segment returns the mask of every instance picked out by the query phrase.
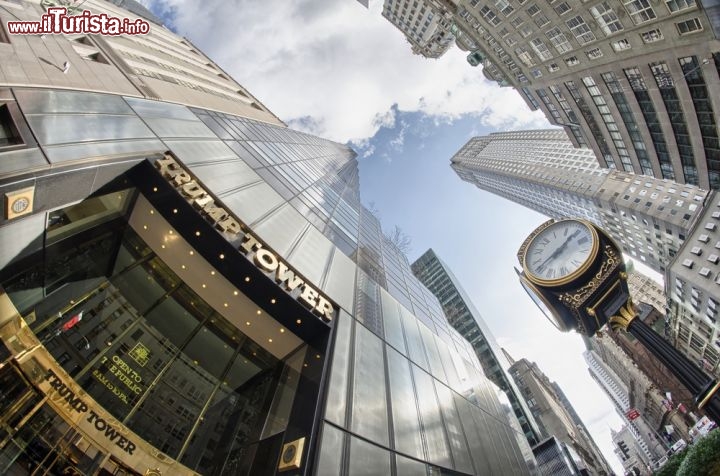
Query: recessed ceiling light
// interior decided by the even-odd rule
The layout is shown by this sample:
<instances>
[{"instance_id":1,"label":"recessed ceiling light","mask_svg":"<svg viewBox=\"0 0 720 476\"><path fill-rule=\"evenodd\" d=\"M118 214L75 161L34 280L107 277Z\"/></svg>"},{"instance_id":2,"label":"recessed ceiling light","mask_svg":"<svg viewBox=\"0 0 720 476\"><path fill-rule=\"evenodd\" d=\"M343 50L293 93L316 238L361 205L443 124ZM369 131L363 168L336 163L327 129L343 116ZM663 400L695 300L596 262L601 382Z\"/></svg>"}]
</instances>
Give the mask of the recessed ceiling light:
<instances>
[{"instance_id":1,"label":"recessed ceiling light","mask_svg":"<svg viewBox=\"0 0 720 476\"><path fill-rule=\"evenodd\" d=\"M206 284L202 284L202 288L206 288Z\"/></svg>"},{"instance_id":2,"label":"recessed ceiling light","mask_svg":"<svg viewBox=\"0 0 720 476\"><path fill-rule=\"evenodd\" d=\"M173 230L169 230L169 234L172 235L174 233Z\"/></svg>"},{"instance_id":3,"label":"recessed ceiling light","mask_svg":"<svg viewBox=\"0 0 720 476\"><path fill-rule=\"evenodd\" d=\"M153 192L157 192L158 188L157 190L157 187L153 187Z\"/></svg>"},{"instance_id":4,"label":"recessed ceiling light","mask_svg":"<svg viewBox=\"0 0 720 476\"><path fill-rule=\"evenodd\" d=\"M272 338L269 338L268 341L270 343L272 343L273 342Z\"/></svg>"},{"instance_id":5,"label":"recessed ceiling light","mask_svg":"<svg viewBox=\"0 0 720 476\"><path fill-rule=\"evenodd\" d=\"M182 270L183 269L186 269L186 266L185 265L181 265Z\"/></svg>"},{"instance_id":6,"label":"recessed ceiling light","mask_svg":"<svg viewBox=\"0 0 720 476\"><path fill-rule=\"evenodd\" d=\"M200 236L201 232L200 234L200 231L196 231L195 234L196 236Z\"/></svg>"},{"instance_id":7,"label":"recessed ceiling light","mask_svg":"<svg viewBox=\"0 0 720 476\"><path fill-rule=\"evenodd\" d=\"M274 304L276 303L276 299L272 298L270 302L272 303L270 304Z\"/></svg>"},{"instance_id":8,"label":"recessed ceiling light","mask_svg":"<svg viewBox=\"0 0 720 476\"><path fill-rule=\"evenodd\" d=\"M143 225L143 229L147 230L148 228L148 226L147 225Z\"/></svg>"},{"instance_id":9,"label":"recessed ceiling light","mask_svg":"<svg viewBox=\"0 0 720 476\"><path fill-rule=\"evenodd\" d=\"M163 243L161 246L162 249L165 249L166 247Z\"/></svg>"},{"instance_id":10,"label":"recessed ceiling light","mask_svg":"<svg viewBox=\"0 0 720 476\"><path fill-rule=\"evenodd\" d=\"M178 211L177 209L173 209L172 211L175 215L176 213L177 215Z\"/></svg>"},{"instance_id":11,"label":"recessed ceiling light","mask_svg":"<svg viewBox=\"0 0 720 476\"><path fill-rule=\"evenodd\" d=\"M245 282L250 282L250 277L245 277Z\"/></svg>"},{"instance_id":12,"label":"recessed ceiling light","mask_svg":"<svg viewBox=\"0 0 720 476\"><path fill-rule=\"evenodd\" d=\"M190 250L189 253L190 255L194 255L194 251L192 250Z\"/></svg>"},{"instance_id":13,"label":"recessed ceiling light","mask_svg":"<svg viewBox=\"0 0 720 476\"><path fill-rule=\"evenodd\" d=\"M285 329L284 328L280 328L280 333L284 333L285 331Z\"/></svg>"},{"instance_id":14,"label":"recessed ceiling light","mask_svg":"<svg viewBox=\"0 0 720 476\"><path fill-rule=\"evenodd\" d=\"M150 212L150 214L154 214L154 210L151 209Z\"/></svg>"},{"instance_id":15,"label":"recessed ceiling light","mask_svg":"<svg viewBox=\"0 0 720 476\"><path fill-rule=\"evenodd\" d=\"M248 321L246 321L246 325L249 326L252 324Z\"/></svg>"},{"instance_id":16,"label":"recessed ceiling light","mask_svg":"<svg viewBox=\"0 0 720 476\"><path fill-rule=\"evenodd\" d=\"M303 364L304 367L308 367L308 364L306 363Z\"/></svg>"},{"instance_id":17,"label":"recessed ceiling light","mask_svg":"<svg viewBox=\"0 0 720 476\"><path fill-rule=\"evenodd\" d=\"M237 290L233 291L233 294L236 296L239 294Z\"/></svg>"},{"instance_id":18,"label":"recessed ceiling light","mask_svg":"<svg viewBox=\"0 0 720 476\"><path fill-rule=\"evenodd\" d=\"M298 325L302 323L302 320L301 319L297 319L296 322Z\"/></svg>"},{"instance_id":19,"label":"recessed ceiling light","mask_svg":"<svg viewBox=\"0 0 720 476\"><path fill-rule=\"evenodd\" d=\"M215 271L211 271L210 273L211 275L215 275Z\"/></svg>"},{"instance_id":20,"label":"recessed ceiling light","mask_svg":"<svg viewBox=\"0 0 720 476\"><path fill-rule=\"evenodd\" d=\"M221 254L219 255L220 259L224 259L225 255L223 254Z\"/></svg>"},{"instance_id":21,"label":"recessed ceiling light","mask_svg":"<svg viewBox=\"0 0 720 476\"><path fill-rule=\"evenodd\" d=\"M228 303L224 303L224 307L228 308L226 307L228 307Z\"/></svg>"},{"instance_id":22,"label":"recessed ceiling light","mask_svg":"<svg viewBox=\"0 0 720 476\"><path fill-rule=\"evenodd\" d=\"M262 312L261 311L261 310L258 309L256 312L259 316Z\"/></svg>"},{"instance_id":23,"label":"recessed ceiling light","mask_svg":"<svg viewBox=\"0 0 720 476\"><path fill-rule=\"evenodd\" d=\"M316 359L320 359L321 355L320 357L320 354L316 354Z\"/></svg>"}]
</instances>

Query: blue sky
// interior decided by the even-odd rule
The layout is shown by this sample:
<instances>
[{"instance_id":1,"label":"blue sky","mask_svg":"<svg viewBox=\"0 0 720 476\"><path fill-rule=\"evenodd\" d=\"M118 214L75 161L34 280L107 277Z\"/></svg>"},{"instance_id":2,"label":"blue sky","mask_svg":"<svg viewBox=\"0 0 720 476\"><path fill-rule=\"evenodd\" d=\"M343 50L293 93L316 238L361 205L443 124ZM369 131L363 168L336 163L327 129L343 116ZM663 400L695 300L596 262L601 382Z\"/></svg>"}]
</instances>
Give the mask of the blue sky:
<instances>
[{"instance_id":1,"label":"blue sky","mask_svg":"<svg viewBox=\"0 0 720 476\"><path fill-rule=\"evenodd\" d=\"M611 465L622 468L612 451L609 427L617 429L622 425L607 397L590 377L581 355L584 347L578 334L562 334L549 324L520 287L512 267L517 266L515 253L526 236L547 218L461 181L449 166L450 157L471 137L497 131L550 127L541 113L530 111L515 91L492 84L466 62L466 54L455 48L436 61L413 55L404 36L380 15L382 1L374 0L367 11L356 0L236 1L147 0L154 12L170 23L176 32L183 34L292 127L344 143L349 141L359 154L363 203L374 203L388 232L397 224L412 238L411 262L430 247L452 268L499 341L516 359L524 357L537 362L550 378L559 383L589 428Z\"/></svg>"},{"instance_id":2,"label":"blue sky","mask_svg":"<svg viewBox=\"0 0 720 476\"><path fill-rule=\"evenodd\" d=\"M430 247L451 268L493 332L497 341L516 359L524 357L537 362L550 378L558 382L576 408L611 464L618 463L611 451L609 428L619 429L622 423L609 401L589 375L581 354L585 349L579 334L560 334L536 308L521 288L513 269L517 264L516 252L521 243L532 230L547 219L542 215L477 188L461 180L449 166L451 156L473 136L495 132L496 128L480 125L477 116L467 115L450 122L439 122L422 113L397 112L395 123L390 127L383 127L360 150L361 192L365 204L375 203L387 233L397 224L413 240L409 257L412 262ZM361 156L371 150L369 157Z\"/></svg>"}]
</instances>

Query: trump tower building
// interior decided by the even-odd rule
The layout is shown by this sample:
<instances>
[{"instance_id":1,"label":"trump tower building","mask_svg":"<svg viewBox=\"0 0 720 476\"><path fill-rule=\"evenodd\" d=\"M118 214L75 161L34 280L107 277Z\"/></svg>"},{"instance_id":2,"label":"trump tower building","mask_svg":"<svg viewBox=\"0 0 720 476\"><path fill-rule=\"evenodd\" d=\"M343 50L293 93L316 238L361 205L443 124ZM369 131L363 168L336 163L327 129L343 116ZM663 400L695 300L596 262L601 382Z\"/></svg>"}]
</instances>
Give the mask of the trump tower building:
<instances>
[{"instance_id":1,"label":"trump tower building","mask_svg":"<svg viewBox=\"0 0 720 476\"><path fill-rule=\"evenodd\" d=\"M57 35L14 36L4 30L7 20L36 20L52 2L0 2L0 194L4 199L0 235L0 473L12 475L259 475L263 474L378 475L532 474L535 464L503 393L486 379L470 345L448 325L437 300L413 275L406 257L383 235L378 220L360 204L356 154L347 146L292 130L186 39L176 36L136 5L132 13L106 1L89 0L82 8L134 19L143 14L150 24L150 34L137 36Z\"/></svg>"}]
</instances>

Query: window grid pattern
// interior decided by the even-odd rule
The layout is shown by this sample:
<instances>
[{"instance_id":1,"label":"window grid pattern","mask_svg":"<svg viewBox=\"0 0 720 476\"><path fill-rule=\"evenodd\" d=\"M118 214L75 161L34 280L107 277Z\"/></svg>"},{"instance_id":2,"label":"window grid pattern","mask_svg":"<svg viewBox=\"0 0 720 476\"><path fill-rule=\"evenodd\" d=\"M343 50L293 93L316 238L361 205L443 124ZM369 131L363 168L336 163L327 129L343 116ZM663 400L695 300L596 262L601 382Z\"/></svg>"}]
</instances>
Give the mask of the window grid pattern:
<instances>
[{"instance_id":1,"label":"window grid pattern","mask_svg":"<svg viewBox=\"0 0 720 476\"><path fill-rule=\"evenodd\" d=\"M569 81L565 83L565 85L574 100L585 120L602 154L602 160L606 167L612 169L616 168L609 146L603 136L599 126L593 116L589 106L581 95L574 81Z\"/></svg>"},{"instance_id":2,"label":"window grid pattern","mask_svg":"<svg viewBox=\"0 0 720 476\"><path fill-rule=\"evenodd\" d=\"M679 58L679 61L692 99L700 129L707 163L710 182L710 187L716 189L720 187L720 143L718 137L717 126L714 117L714 113L702 70L702 65L695 56Z\"/></svg>"},{"instance_id":3,"label":"window grid pattern","mask_svg":"<svg viewBox=\"0 0 720 476\"><path fill-rule=\"evenodd\" d=\"M624 73L627 78L642 112L647 126L653 141L653 145L655 149L663 178L671 180L675 180L675 173L672 164L670 155L658 115L655 109L654 104L648 92L647 87L641 72L638 68L629 68L624 70Z\"/></svg>"},{"instance_id":4,"label":"window grid pattern","mask_svg":"<svg viewBox=\"0 0 720 476\"><path fill-rule=\"evenodd\" d=\"M541 99L552 116L556 123L561 124L563 123L562 118L556 106L552 102L546 92L542 88L535 91Z\"/></svg>"},{"instance_id":5,"label":"window grid pattern","mask_svg":"<svg viewBox=\"0 0 720 476\"><path fill-rule=\"evenodd\" d=\"M576 38L581 45L583 45L596 40L596 38L593 32L580 15L577 16L566 21L567 26Z\"/></svg>"},{"instance_id":6,"label":"window grid pattern","mask_svg":"<svg viewBox=\"0 0 720 476\"><path fill-rule=\"evenodd\" d=\"M655 12L648 0L622 0L626 10L635 24L637 25L654 19L657 17Z\"/></svg>"},{"instance_id":7,"label":"window grid pattern","mask_svg":"<svg viewBox=\"0 0 720 476\"><path fill-rule=\"evenodd\" d=\"M588 76L583 78L582 80L588 92L596 106L618 153L622 165L625 171L633 173L634 169L626 146L619 131L619 129L599 88L593 78Z\"/></svg>"},{"instance_id":8,"label":"window grid pattern","mask_svg":"<svg viewBox=\"0 0 720 476\"><path fill-rule=\"evenodd\" d=\"M539 58L543 61L548 60L553 58L553 55L542 40L538 38L531 40L531 46Z\"/></svg>"},{"instance_id":9,"label":"window grid pattern","mask_svg":"<svg viewBox=\"0 0 720 476\"><path fill-rule=\"evenodd\" d=\"M619 111L634 147L635 152L643 174L650 176L654 176L651 163L647 153L646 147L641 135L639 127L635 119L622 88L616 76L612 71L601 75Z\"/></svg>"},{"instance_id":10,"label":"window grid pattern","mask_svg":"<svg viewBox=\"0 0 720 476\"><path fill-rule=\"evenodd\" d=\"M683 172L686 183L697 185L699 182L697 168L695 161L688 128L684 115L681 102L677 94L672 76L666 63L662 62L651 63L650 67L659 89L669 116L676 142L683 169Z\"/></svg>"},{"instance_id":11,"label":"window grid pattern","mask_svg":"<svg viewBox=\"0 0 720 476\"><path fill-rule=\"evenodd\" d=\"M610 7L606 1L605 1L589 9L591 13L605 35L610 36L618 32L623 30L623 26L614 10Z\"/></svg>"},{"instance_id":12,"label":"window grid pattern","mask_svg":"<svg viewBox=\"0 0 720 476\"><path fill-rule=\"evenodd\" d=\"M551 85L549 88L560 105L563 111L569 120L570 122L569 126L572 134L581 147L587 147L588 145L581 131L578 117L562 93L562 91L557 85Z\"/></svg>"},{"instance_id":13,"label":"window grid pattern","mask_svg":"<svg viewBox=\"0 0 720 476\"><path fill-rule=\"evenodd\" d=\"M565 35L559 28L556 27L546 32L546 36L547 36L550 42L557 51L557 52L561 54L571 50L573 48Z\"/></svg>"}]
</instances>

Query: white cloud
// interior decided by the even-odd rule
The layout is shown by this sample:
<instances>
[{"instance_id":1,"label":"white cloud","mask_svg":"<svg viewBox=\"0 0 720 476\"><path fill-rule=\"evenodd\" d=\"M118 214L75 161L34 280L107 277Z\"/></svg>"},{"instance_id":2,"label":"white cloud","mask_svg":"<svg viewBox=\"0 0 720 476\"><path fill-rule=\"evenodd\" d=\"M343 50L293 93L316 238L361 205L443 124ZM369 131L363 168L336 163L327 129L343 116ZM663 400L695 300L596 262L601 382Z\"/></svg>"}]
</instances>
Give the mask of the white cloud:
<instances>
[{"instance_id":1,"label":"white cloud","mask_svg":"<svg viewBox=\"0 0 720 476\"><path fill-rule=\"evenodd\" d=\"M368 10L352 0L331 2L308 0L289 2L282 0L253 1L249 0L226 1L154 0L162 9L176 13L174 23L179 33L186 36L277 114L292 125L338 141L357 141L373 136L381 126L394 124L393 104L403 111L421 111L446 121L468 114L477 115L480 122L496 127L511 128L547 126L541 113L530 111L516 92L487 81L479 68L472 68L465 59L466 54L455 47L438 60L430 60L412 54L403 34L381 16L382 2L376 0Z\"/></svg>"},{"instance_id":2,"label":"white cloud","mask_svg":"<svg viewBox=\"0 0 720 476\"><path fill-rule=\"evenodd\" d=\"M402 152L404 145L406 132L408 128L408 123L405 121L401 121L401 125L400 130L394 138L389 141L389 145L394 151L398 152Z\"/></svg>"}]
</instances>

